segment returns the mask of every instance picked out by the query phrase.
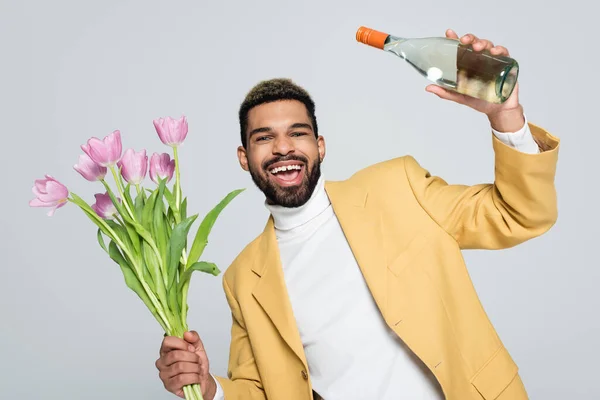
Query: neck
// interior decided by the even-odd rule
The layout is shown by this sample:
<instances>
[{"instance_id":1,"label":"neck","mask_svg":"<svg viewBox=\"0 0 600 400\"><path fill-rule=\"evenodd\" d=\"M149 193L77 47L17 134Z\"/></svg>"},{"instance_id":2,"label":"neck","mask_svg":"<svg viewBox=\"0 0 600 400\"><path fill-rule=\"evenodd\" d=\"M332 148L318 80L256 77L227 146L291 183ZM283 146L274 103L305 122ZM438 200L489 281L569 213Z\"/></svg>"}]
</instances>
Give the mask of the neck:
<instances>
[{"instance_id":1,"label":"neck","mask_svg":"<svg viewBox=\"0 0 600 400\"><path fill-rule=\"evenodd\" d=\"M307 223L319 215L329 207L330 201L325 190L325 182L323 176L321 176L311 196L307 202L301 206L293 208L270 204L265 201L265 205L273 217L275 229L283 231L286 230L291 230Z\"/></svg>"}]
</instances>

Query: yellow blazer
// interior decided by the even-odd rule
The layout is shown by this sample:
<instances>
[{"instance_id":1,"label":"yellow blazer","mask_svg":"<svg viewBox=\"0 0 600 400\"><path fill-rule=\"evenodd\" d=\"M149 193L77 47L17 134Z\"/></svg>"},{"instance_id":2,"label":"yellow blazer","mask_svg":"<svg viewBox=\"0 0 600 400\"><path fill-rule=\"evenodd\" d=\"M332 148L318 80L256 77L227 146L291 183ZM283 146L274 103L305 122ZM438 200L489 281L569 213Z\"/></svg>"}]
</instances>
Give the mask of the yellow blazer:
<instances>
[{"instance_id":1,"label":"yellow blazer","mask_svg":"<svg viewBox=\"0 0 600 400\"><path fill-rule=\"evenodd\" d=\"M557 202L554 181L560 141L538 126L528 124L542 151L538 154L524 154L504 144L492 136L495 159L495 183L470 186L449 184L425 170L409 155L368 166L343 182L326 182L326 191L374 299L388 326L402 339L436 376L447 400L519 400L528 398L516 365L501 341L486 314L473 287L460 249L502 249L514 246L544 233L552 227L557 217ZM314 398L307 363L284 281L272 217L270 217L263 232L243 250L224 274L223 285L232 314L230 355L227 378L217 377L224 390L226 400L308 400Z\"/></svg>"}]
</instances>

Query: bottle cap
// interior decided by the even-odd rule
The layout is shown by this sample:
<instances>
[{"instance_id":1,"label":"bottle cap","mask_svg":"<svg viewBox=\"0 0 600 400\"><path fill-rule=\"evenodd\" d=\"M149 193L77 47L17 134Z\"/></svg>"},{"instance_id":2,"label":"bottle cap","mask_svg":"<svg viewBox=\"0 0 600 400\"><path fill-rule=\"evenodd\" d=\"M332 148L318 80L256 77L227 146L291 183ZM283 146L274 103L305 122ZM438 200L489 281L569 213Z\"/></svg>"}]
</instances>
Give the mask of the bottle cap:
<instances>
[{"instance_id":1,"label":"bottle cap","mask_svg":"<svg viewBox=\"0 0 600 400\"><path fill-rule=\"evenodd\" d=\"M386 40L389 34L372 29L362 26L356 31L356 39L360 42L371 46L376 48L383 49Z\"/></svg>"}]
</instances>

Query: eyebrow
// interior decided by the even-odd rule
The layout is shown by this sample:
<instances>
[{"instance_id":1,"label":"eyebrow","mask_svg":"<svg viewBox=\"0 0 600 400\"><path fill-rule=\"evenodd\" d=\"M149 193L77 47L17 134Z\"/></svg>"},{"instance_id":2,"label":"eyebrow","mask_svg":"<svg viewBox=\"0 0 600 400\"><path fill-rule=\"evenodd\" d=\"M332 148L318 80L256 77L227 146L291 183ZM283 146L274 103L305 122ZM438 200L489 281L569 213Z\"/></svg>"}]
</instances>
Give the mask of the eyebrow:
<instances>
[{"instance_id":1,"label":"eyebrow","mask_svg":"<svg viewBox=\"0 0 600 400\"><path fill-rule=\"evenodd\" d=\"M260 133L271 132L273 129L270 127L261 127L253 130L249 133L248 137L250 138L254 135ZM306 123L293 123L287 130L294 129L304 128L309 130L312 131L312 127L310 124Z\"/></svg>"}]
</instances>

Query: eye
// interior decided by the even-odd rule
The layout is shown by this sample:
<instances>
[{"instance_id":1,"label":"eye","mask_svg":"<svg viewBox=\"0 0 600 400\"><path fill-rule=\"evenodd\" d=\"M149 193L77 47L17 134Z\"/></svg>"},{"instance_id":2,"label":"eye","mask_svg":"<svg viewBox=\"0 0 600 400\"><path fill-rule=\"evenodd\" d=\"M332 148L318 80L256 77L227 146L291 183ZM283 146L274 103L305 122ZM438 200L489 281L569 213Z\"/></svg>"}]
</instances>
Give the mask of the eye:
<instances>
[{"instance_id":1,"label":"eye","mask_svg":"<svg viewBox=\"0 0 600 400\"><path fill-rule=\"evenodd\" d=\"M294 132L290 135L294 137L305 136L306 134L306 132Z\"/></svg>"},{"instance_id":2,"label":"eye","mask_svg":"<svg viewBox=\"0 0 600 400\"><path fill-rule=\"evenodd\" d=\"M269 136L259 136L261 137L257 137L256 140L257 141L263 141L269 139Z\"/></svg>"}]
</instances>

